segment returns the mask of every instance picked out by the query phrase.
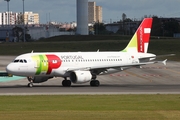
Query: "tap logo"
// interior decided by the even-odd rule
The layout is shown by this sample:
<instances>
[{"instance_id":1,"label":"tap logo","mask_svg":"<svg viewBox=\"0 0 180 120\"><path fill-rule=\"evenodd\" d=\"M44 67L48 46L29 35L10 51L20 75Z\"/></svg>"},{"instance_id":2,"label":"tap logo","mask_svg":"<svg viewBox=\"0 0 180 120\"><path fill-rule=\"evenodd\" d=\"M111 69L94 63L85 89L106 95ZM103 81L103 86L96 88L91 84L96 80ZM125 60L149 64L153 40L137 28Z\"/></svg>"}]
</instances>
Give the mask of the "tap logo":
<instances>
[{"instance_id":1,"label":"tap logo","mask_svg":"<svg viewBox=\"0 0 180 120\"><path fill-rule=\"evenodd\" d=\"M32 56L33 61L35 61L35 67L37 68L36 73L36 75L41 75L39 74L44 73L48 75L49 73L50 75L53 69L57 69L61 66L62 62L60 58L58 56L54 55L34 55L36 56Z\"/></svg>"}]
</instances>

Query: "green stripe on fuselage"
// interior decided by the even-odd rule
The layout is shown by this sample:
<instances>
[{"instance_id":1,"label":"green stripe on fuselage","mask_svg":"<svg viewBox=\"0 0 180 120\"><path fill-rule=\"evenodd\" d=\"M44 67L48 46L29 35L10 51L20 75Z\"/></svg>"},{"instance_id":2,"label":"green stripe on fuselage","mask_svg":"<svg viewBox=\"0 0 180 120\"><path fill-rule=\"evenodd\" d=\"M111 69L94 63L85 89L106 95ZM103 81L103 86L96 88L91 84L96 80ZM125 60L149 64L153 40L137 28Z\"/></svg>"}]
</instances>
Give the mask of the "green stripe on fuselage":
<instances>
[{"instance_id":1,"label":"green stripe on fuselage","mask_svg":"<svg viewBox=\"0 0 180 120\"><path fill-rule=\"evenodd\" d=\"M47 72L48 70L48 60L46 56L47 55L40 55L40 60L41 68L41 72Z\"/></svg>"},{"instance_id":2,"label":"green stripe on fuselage","mask_svg":"<svg viewBox=\"0 0 180 120\"><path fill-rule=\"evenodd\" d=\"M44 55L34 55L36 56L32 56L32 57L35 62L36 66L37 70L36 68L36 73L34 74L38 75L42 73L43 72L45 72L46 73L48 69L48 60L46 56Z\"/></svg>"},{"instance_id":3,"label":"green stripe on fuselage","mask_svg":"<svg viewBox=\"0 0 180 120\"><path fill-rule=\"evenodd\" d=\"M38 60L37 60L39 67L37 68L36 75L39 75L41 72L42 67L42 63L41 63L43 59L42 55L37 56Z\"/></svg>"}]
</instances>

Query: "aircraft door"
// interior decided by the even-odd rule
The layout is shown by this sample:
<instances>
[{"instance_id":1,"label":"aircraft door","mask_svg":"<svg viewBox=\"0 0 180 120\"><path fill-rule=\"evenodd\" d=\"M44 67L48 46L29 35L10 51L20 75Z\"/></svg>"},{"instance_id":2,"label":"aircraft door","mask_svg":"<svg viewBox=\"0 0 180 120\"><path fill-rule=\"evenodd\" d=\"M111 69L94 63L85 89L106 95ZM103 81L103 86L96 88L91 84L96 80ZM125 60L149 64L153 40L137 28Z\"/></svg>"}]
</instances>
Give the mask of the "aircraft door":
<instances>
[{"instance_id":1,"label":"aircraft door","mask_svg":"<svg viewBox=\"0 0 180 120\"><path fill-rule=\"evenodd\" d=\"M34 62L34 68L39 68L39 60L32 61Z\"/></svg>"}]
</instances>

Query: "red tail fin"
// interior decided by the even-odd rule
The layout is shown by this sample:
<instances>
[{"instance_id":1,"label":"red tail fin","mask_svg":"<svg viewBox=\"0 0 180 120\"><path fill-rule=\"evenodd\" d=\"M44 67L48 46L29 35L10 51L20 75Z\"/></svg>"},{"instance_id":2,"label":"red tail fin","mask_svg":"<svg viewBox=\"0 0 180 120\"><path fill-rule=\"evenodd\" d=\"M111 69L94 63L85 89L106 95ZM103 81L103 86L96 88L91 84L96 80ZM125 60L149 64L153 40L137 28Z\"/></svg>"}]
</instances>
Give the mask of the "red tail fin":
<instances>
[{"instance_id":1,"label":"red tail fin","mask_svg":"<svg viewBox=\"0 0 180 120\"><path fill-rule=\"evenodd\" d=\"M137 38L138 48L138 52L141 52L146 53L148 48L149 41L151 29L152 23L152 18L145 18L139 27L137 31Z\"/></svg>"},{"instance_id":2,"label":"red tail fin","mask_svg":"<svg viewBox=\"0 0 180 120\"><path fill-rule=\"evenodd\" d=\"M127 46L123 51L126 52L139 52L146 53L148 48L149 41L151 29L152 24L152 20L154 19L150 18L145 18L142 22L140 26L138 28L134 35Z\"/></svg>"}]
</instances>

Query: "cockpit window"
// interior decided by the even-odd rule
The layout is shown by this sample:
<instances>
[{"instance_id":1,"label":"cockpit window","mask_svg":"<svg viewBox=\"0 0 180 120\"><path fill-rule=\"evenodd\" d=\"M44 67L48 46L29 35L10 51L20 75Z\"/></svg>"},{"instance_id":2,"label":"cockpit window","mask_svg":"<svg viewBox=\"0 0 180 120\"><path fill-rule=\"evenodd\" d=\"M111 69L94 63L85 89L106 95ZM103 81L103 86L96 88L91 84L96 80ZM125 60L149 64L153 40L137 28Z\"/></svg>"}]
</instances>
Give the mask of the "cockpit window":
<instances>
[{"instance_id":1,"label":"cockpit window","mask_svg":"<svg viewBox=\"0 0 180 120\"><path fill-rule=\"evenodd\" d=\"M14 64L15 63L19 62L19 60L14 60Z\"/></svg>"},{"instance_id":2,"label":"cockpit window","mask_svg":"<svg viewBox=\"0 0 180 120\"><path fill-rule=\"evenodd\" d=\"M27 60L24 60L24 63L27 63Z\"/></svg>"},{"instance_id":3,"label":"cockpit window","mask_svg":"<svg viewBox=\"0 0 180 120\"><path fill-rule=\"evenodd\" d=\"M12 62L16 63L27 63L27 60L23 59L17 59Z\"/></svg>"}]
</instances>

